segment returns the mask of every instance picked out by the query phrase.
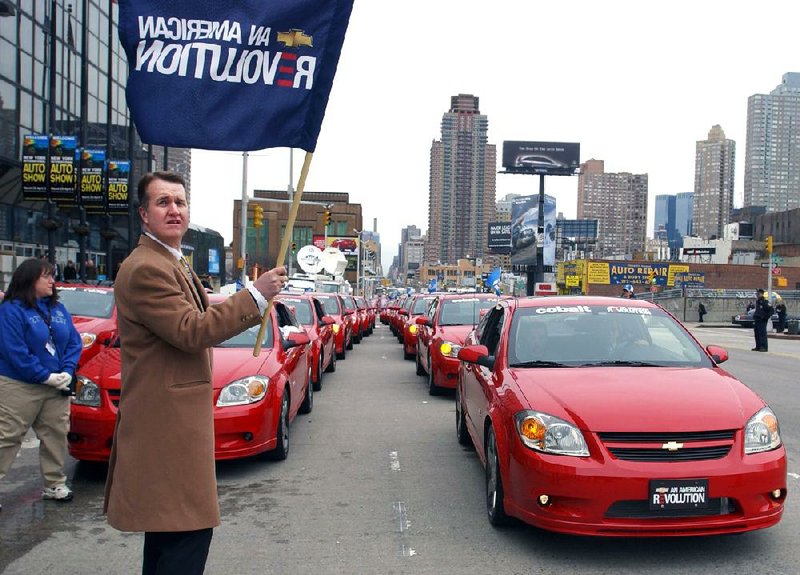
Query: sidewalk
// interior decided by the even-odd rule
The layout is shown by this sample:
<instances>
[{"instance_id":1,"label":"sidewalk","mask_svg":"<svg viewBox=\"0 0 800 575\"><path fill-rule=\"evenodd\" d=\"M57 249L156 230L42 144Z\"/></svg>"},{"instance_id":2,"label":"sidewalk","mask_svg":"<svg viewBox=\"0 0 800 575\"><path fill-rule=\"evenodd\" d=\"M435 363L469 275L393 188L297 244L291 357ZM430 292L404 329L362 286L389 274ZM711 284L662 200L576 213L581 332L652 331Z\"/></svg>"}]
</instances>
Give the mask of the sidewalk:
<instances>
[{"instance_id":1,"label":"sidewalk","mask_svg":"<svg viewBox=\"0 0 800 575\"><path fill-rule=\"evenodd\" d=\"M694 328L721 328L730 327L752 332L752 327L742 327L731 323L717 322L705 322L701 323L697 322L683 322L687 324L691 323ZM767 333L768 338L786 340L800 340L800 334L777 333L773 330L769 329Z\"/></svg>"}]
</instances>

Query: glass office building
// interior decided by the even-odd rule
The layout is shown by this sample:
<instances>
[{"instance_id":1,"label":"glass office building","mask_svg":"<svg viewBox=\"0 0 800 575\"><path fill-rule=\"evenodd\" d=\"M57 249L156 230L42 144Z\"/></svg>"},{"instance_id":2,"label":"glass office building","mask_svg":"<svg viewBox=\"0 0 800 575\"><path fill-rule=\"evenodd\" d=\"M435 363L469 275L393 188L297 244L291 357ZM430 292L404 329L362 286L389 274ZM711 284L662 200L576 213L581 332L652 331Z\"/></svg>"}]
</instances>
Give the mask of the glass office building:
<instances>
[{"instance_id":1,"label":"glass office building","mask_svg":"<svg viewBox=\"0 0 800 575\"><path fill-rule=\"evenodd\" d=\"M105 149L106 158L131 161L131 182L135 182L147 169L176 167L189 182L189 150L164 149L143 145L131 124L125 96L127 62L117 35L118 9L116 2L105 0L0 0L0 252L26 256L38 256L54 248L56 261L62 265L69 259L82 264L81 257L94 259L101 274L113 276L113 269L131 250L140 233L139 220L132 206L129 215L87 214L83 226L79 207L58 207L48 216L46 202L25 200L22 188L22 143L25 136L31 134L77 137L78 146ZM53 221L58 222L58 228L49 233L46 224ZM135 197L135 185L129 187L131 204Z\"/></svg>"}]
</instances>

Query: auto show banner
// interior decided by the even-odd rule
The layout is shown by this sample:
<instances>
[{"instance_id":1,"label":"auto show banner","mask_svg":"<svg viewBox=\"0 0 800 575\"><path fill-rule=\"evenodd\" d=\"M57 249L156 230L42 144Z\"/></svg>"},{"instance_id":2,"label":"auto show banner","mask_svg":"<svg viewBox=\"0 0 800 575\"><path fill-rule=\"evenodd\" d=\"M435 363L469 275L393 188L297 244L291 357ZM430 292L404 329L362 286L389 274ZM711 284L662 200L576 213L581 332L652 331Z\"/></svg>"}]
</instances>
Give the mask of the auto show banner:
<instances>
[{"instance_id":1,"label":"auto show banner","mask_svg":"<svg viewBox=\"0 0 800 575\"><path fill-rule=\"evenodd\" d=\"M77 201L75 193L76 183L75 157L77 146L77 136L51 136L49 148L50 158L50 172L49 176L50 190L50 197L61 205L70 206L75 205Z\"/></svg>"},{"instance_id":2,"label":"auto show banner","mask_svg":"<svg viewBox=\"0 0 800 575\"><path fill-rule=\"evenodd\" d=\"M512 201L511 222L511 263L515 265L536 265L537 246L543 246L543 263L547 266L555 266L556 212L556 201L555 197L544 195L544 233L538 233L539 199L538 194L516 198Z\"/></svg>"},{"instance_id":3,"label":"auto show banner","mask_svg":"<svg viewBox=\"0 0 800 575\"><path fill-rule=\"evenodd\" d=\"M79 188L80 200L87 213L91 213L96 214L105 212L104 186L103 185L106 154L104 149L98 148L84 148L80 154L80 179Z\"/></svg>"},{"instance_id":4,"label":"auto show banner","mask_svg":"<svg viewBox=\"0 0 800 575\"><path fill-rule=\"evenodd\" d=\"M31 135L24 135L23 142L23 166L22 175L23 199L27 201L42 201L48 199L48 189L46 171L49 144L47 135Z\"/></svg>"},{"instance_id":5,"label":"auto show banner","mask_svg":"<svg viewBox=\"0 0 800 575\"><path fill-rule=\"evenodd\" d=\"M106 166L108 184L106 198L107 203L106 207L108 215L127 215L130 207L129 189L130 161L109 160Z\"/></svg>"}]
</instances>

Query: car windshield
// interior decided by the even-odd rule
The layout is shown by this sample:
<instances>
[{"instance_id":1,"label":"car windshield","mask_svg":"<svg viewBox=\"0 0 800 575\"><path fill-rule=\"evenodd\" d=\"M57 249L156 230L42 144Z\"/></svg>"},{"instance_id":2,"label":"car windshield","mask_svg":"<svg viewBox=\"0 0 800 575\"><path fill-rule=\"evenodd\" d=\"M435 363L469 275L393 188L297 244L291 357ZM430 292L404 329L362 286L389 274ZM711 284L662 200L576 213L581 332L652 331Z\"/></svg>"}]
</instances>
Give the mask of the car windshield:
<instances>
[{"instance_id":1,"label":"car windshield","mask_svg":"<svg viewBox=\"0 0 800 575\"><path fill-rule=\"evenodd\" d=\"M254 348L257 339L260 326L258 325L249 328L242 332L217 345L216 347L225 348ZM262 345L262 349L273 348L273 338L272 321L268 321L267 327Z\"/></svg>"},{"instance_id":2,"label":"car windshield","mask_svg":"<svg viewBox=\"0 0 800 575\"><path fill-rule=\"evenodd\" d=\"M498 300L495 298L487 298L466 297L443 300L438 323L443 326L452 325L469 325L476 324L480 319L480 310L492 308Z\"/></svg>"},{"instance_id":3,"label":"car windshield","mask_svg":"<svg viewBox=\"0 0 800 575\"><path fill-rule=\"evenodd\" d=\"M342 299L344 303L344 308L347 310L355 310L356 308L355 302L351 296L343 296Z\"/></svg>"},{"instance_id":4,"label":"car windshield","mask_svg":"<svg viewBox=\"0 0 800 575\"><path fill-rule=\"evenodd\" d=\"M114 306L114 296L112 291L87 288L58 288L59 300L65 307L71 316L81 316L99 318L107 318L111 317Z\"/></svg>"},{"instance_id":5,"label":"car windshield","mask_svg":"<svg viewBox=\"0 0 800 575\"><path fill-rule=\"evenodd\" d=\"M317 299L322 303L324 310L326 314L335 314L337 315L341 313L338 302L336 297L330 296L317 296Z\"/></svg>"},{"instance_id":6,"label":"car windshield","mask_svg":"<svg viewBox=\"0 0 800 575\"><path fill-rule=\"evenodd\" d=\"M289 298L283 297L279 299L286 305L294 308L294 309L297 320L301 325L312 325L314 324L312 312L311 303L307 300L299 298Z\"/></svg>"},{"instance_id":7,"label":"car windshield","mask_svg":"<svg viewBox=\"0 0 800 575\"><path fill-rule=\"evenodd\" d=\"M420 315L425 313L430 304L431 300L436 299L433 297L424 297L422 298L416 298L413 308L411 313L415 315Z\"/></svg>"},{"instance_id":8,"label":"car windshield","mask_svg":"<svg viewBox=\"0 0 800 575\"><path fill-rule=\"evenodd\" d=\"M564 306L520 308L514 314L508 338L508 362L511 367L532 367L554 365L577 367L602 365L619 366L633 366L708 367L712 365L704 351L673 318L660 309L639 307L575 305Z\"/></svg>"}]
</instances>

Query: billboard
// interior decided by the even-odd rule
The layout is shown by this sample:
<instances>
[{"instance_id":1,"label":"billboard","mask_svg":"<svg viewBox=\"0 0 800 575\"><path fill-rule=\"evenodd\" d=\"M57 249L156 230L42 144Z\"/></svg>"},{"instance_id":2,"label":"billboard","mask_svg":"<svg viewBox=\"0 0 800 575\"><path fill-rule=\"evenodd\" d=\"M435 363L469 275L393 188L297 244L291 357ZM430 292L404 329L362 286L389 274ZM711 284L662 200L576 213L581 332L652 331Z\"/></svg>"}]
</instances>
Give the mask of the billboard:
<instances>
[{"instance_id":1,"label":"billboard","mask_svg":"<svg viewBox=\"0 0 800 575\"><path fill-rule=\"evenodd\" d=\"M111 215L127 215L130 207L129 189L130 161L110 160L106 163L107 180L108 184L107 188L106 205L107 213Z\"/></svg>"},{"instance_id":2,"label":"billboard","mask_svg":"<svg viewBox=\"0 0 800 575\"><path fill-rule=\"evenodd\" d=\"M86 208L87 213L103 213L105 209L104 187L103 183L106 159L105 154L105 149L99 148L85 148L79 152L80 172L79 191L81 204Z\"/></svg>"},{"instance_id":3,"label":"billboard","mask_svg":"<svg viewBox=\"0 0 800 575\"><path fill-rule=\"evenodd\" d=\"M503 149L502 164L508 173L558 175L572 175L578 169L580 162L580 143L574 143L513 141L503 141Z\"/></svg>"},{"instance_id":4,"label":"billboard","mask_svg":"<svg viewBox=\"0 0 800 575\"><path fill-rule=\"evenodd\" d=\"M50 173L49 177L50 187L51 198L62 205L70 206L75 205L76 201L75 193L77 177L74 161L77 147L77 138L73 136L51 136L49 148L50 156Z\"/></svg>"},{"instance_id":5,"label":"billboard","mask_svg":"<svg viewBox=\"0 0 800 575\"><path fill-rule=\"evenodd\" d=\"M538 194L516 198L512 202L511 221L511 263L517 265L535 265L538 246L543 246L543 263L547 266L555 266L556 228L556 198L544 194L544 226L542 234L538 232L539 198Z\"/></svg>"},{"instance_id":6,"label":"billboard","mask_svg":"<svg viewBox=\"0 0 800 575\"><path fill-rule=\"evenodd\" d=\"M23 168L22 177L23 199L27 201L46 200L48 196L48 188L46 178L46 172L49 141L49 137L45 135L36 135L30 134L23 137Z\"/></svg>"},{"instance_id":7,"label":"billboard","mask_svg":"<svg viewBox=\"0 0 800 575\"><path fill-rule=\"evenodd\" d=\"M488 224L487 247L490 252L497 254L509 254L511 251L511 222L492 222Z\"/></svg>"}]
</instances>

